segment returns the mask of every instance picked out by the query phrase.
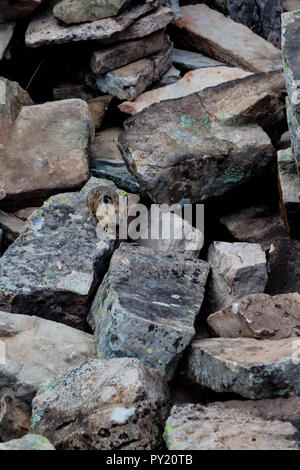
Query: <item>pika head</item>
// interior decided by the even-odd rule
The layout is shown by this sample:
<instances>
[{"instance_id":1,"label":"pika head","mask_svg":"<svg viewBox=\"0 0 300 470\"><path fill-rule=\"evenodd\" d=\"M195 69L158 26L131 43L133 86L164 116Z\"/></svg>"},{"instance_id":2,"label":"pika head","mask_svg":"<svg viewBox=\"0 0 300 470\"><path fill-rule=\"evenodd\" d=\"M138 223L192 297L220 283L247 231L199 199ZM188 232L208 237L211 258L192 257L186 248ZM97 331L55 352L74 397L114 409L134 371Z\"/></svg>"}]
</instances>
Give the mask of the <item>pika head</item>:
<instances>
[{"instance_id":1,"label":"pika head","mask_svg":"<svg viewBox=\"0 0 300 470\"><path fill-rule=\"evenodd\" d=\"M108 185L102 184L101 186L92 189L89 193L87 197L87 206L91 213L96 216L99 222L104 229L107 230L112 227L117 227L120 223L120 198L121 196L119 191L115 190ZM127 198L126 203L127 205Z\"/></svg>"}]
</instances>

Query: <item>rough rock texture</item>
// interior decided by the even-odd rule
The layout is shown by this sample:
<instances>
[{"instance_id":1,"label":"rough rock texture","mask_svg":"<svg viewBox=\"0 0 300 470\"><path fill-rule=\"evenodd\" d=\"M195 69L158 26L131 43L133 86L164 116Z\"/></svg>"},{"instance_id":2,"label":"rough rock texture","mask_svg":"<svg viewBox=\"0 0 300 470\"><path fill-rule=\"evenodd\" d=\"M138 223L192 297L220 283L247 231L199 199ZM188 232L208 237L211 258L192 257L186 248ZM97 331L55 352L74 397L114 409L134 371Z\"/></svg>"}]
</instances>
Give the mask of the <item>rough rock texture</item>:
<instances>
[{"instance_id":1,"label":"rough rock texture","mask_svg":"<svg viewBox=\"0 0 300 470\"><path fill-rule=\"evenodd\" d=\"M266 294L261 293L248 296L234 303L230 306L209 316L208 323L213 330L216 336L234 338L238 337L262 339L279 339L300 336L300 295L297 293L287 294L283 294L272 297Z\"/></svg>"},{"instance_id":2,"label":"rough rock texture","mask_svg":"<svg viewBox=\"0 0 300 470\"><path fill-rule=\"evenodd\" d=\"M192 202L202 201L221 195L246 182L264 173L276 161L273 148L268 137L257 124L261 124L265 130L271 131L284 117L284 82L281 71L268 74L255 74L233 82L229 82L180 99L167 101L156 104L125 121L126 131L121 134L118 140L121 152L130 170L136 177L141 185L148 191L155 202L162 203L174 203L188 199Z\"/></svg>"},{"instance_id":3,"label":"rough rock texture","mask_svg":"<svg viewBox=\"0 0 300 470\"><path fill-rule=\"evenodd\" d=\"M101 127L102 123L103 120L108 107L112 99L113 98L109 95L104 95L106 96L101 96L88 100L87 103L92 117L94 122L95 129L99 129Z\"/></svg>"},{"instance_id":4,"label":"rough rock texture","mask_svg":"<svg viewBox=\"0 0 300 470\"><path fill-rule=\"evenodd\" d=\"M268 275L269 277L267 287L265 292L271 295L275 295L283 293L296 292L300 293L300 241L286 238L274 241L268 255Z\"/></svg>"},{"instance_id":5,"label":"rough rock texture","mask_svg":"<svg viewBox=\"0 0 300 470\"><path fill-rule=\"evenodd\" d=\"M15 122L13 130L5 145L1 159L2 169L0 176L0 186L6 190L7 198L0 203L15 209L39 205L52 194L81 187L89 179L89 168L88 157L90 145L94 135L94 124L87 104L81 100L65 100L34 106L23 107Z\"/></svg>"},{"instance_id":6,"label":"rough rock texture","mask_svg":"<svg viewBox=\"0 0 300 470\"><path fill-rule=\"evenodd\" d=\"M37 13L29 25L25 37L27 47L38 47L43 45L58 44L72 42L92 40L102 40L110 37L117 33L126 29L138 18L150 11L154 8L152 0L143 4L135 6L114 18L109 18L79 25L70 26L60 23L53 15L51 9Z\"/></svg>"},{"instance_id":7,"label":"rough rock texture","mask_svg":"<svg viewBox=\"0 0 300 470\"><path fill-rule=\"evenodd\" d=\"M120 249L115 252L111 262L110 268L95 298L89 317L89 322L94 331L99 355L105 359L113 357L138 357L145 365L154 367L169 381L174 375L178 361L194 335L194 321L200 310L209 269L207 262L190 258L179 257L155 252L149 249L130 244L123 244Z\"/></svg>"},{"instance_id":8,"label":"rough rock texture","mask_svg":"<svg viewBox=\"0 0 300 470\"><path fill-rule=\"evenodd\" d=\"M27 16L32 13L35 9L41 5L41 0L1 0L0 22L14 21L22 18Z\"/></svg>"},{"instance_id":9,"label":"rough rock texture","mask_svg":"<svg viewBox=\"0 0 300 470\"><path fill-rule=\"evenodd\" d=\"M119 98L120 99L133 100L138 96L154 82L158 80L172 65L171 55L173 45L166 35L166 37L163 48L159 52L120 68L114 70L103 75L98 76L96 82L97 87L103 92Z\"/></svg>"},{"instance_id":10,"label":"rough rock texture","mask_svg":"<svg viewBox=\"0 0 300 470\"><path fill-rule=\"evenodd\" d=\"M177 33L180 41L224 63L234 66L240 67L253 72L268 72L274 70L282 69L282 61L281 52L270 43L254 33L247 27L234 21L220 13L203 4L181 6L181 19L176 23Z\"/></svg>"},{"instance_id":11,"label":"rough rock texture","mask_svg":"<svg viewBox=\"0 0 300 470\"><path fill-rule=\"evenodd\" d=\"M154 84L153 87L159 87L169 85L173 83L178 81L181 77L181 75L180 71L173 66L171 66L168 71L164 74L162 76L159 81Z\"/></svg>"},{"instance_id":12,"label":"rough rock texture","mask_svg":"<svg viewBox=\"0 0 300 470\"><path fill-rule=\"evenodd\" d=\"M15 394L17 398L30 402L33 396L44 381L55 378L65 373L70 367L74 367L86 360L95 357L96 353L94 340L91 335L58 323L26 315L16 315L0 311L0 332L1 346L4 342L5 362L0 364L0 388L9 387Z\"/></svg>"},{"instance_id":13,"label":"rough rock texture","mask_svg":"<svg viewBox=\"0 0 300 470\"><path fill-rule=\"evenodd\" d=\"M37 450L40 451L44 450L47 451L56 449L53 446L48 440L48 439L43 436L34 434L29 434L19 439L16 439L0 444L0 450L13 451L13 450L24 451L28 450L29 451Z\"/></svg>"},{"instance_id":14,"label":"rough rock texture","mask_svg":"<svg viewBox=\"0 0 300 470\"><path fill-rule=\"evenodd\" d=\"M29 432L30 426L31 409L29 405L20 401L20 400L16 398L14 394L11 390L2 388L0 395L0 442L5 442L13 439L20 438Z\"/></svg>"},{"instance_id":15,"label":"rough rock texture","mask_svg":"<svg viewBox=\"0 0 300 470\"><path fill-rule=\"evenodd\" d=\"M168 450L181 450L185 451L200 450L299 450L299 439L298 422L300 415L300 398L296 398L253 401L230 401L223 403L217 402L203 406L199 404L192 405L176 406L172 408L171 414L166 423L164 435Z\"/></svg>"},{"instance_id":16,"label":"rough rock texture","mask_svg":"<svg viewBox=\"0 0 300 470\"><path fill-rule=\"evenodd\" d=\"M55 17L67 24L72 24L96 21L102 19L116 16L125 4L128 3L128 0L111 0L108 2L105 0L62 0L54 6L53 13Z\"/></svg>"},{"instance_id":17,"label":"rough rock texture","mask_svg":"<svg viewBox=\"0 0 300 470\"><path fill-rule=\"evenodd\" d=\"M209 87L213 87L225 82L242 78L250 74L250 73L238 68L222 67L216 67L194 70L185 74L184 77L173 84L152 90L147 91L143 93L133 102L124 102L119 105L119 109L123 112L133 115L139 112L153 104L163 101L183 97L202 90Z\"/></svg>"},{"instance_id":18,"label":"rough rock texture","mask_svg":"<svg viewBox=\"0 0 300 470\"><path fill-rule=\"evenodd\" d=\"M208 288L209 311L213 313L228 306L247 295L264 292L268 278L267 274L266 257L259 244L215 242L210 246L208 258L211 268L211 277Z\"/></svg>"},{"instance_id":19,"label":"rough rock texture","mask_svg":"<svg viewBox=\"0 0 300 470\"><path fill-rule=\"evenodd\" d=\"M293 154L291 149L283 150L278 152L278 168L279 182L280 204L281 213L289 232L290 236L297 238L300 238L300 180Z\"/></svg>"},{"instance_id":20,"label":"rough rock texture","mask_svg":"<svg viewBox=\"0 0 300 470\"><path fill-rule=\"evenodd\" d=\"M182 70L187 71L203 68L219 66L223 66L224 64L209 57L200 53L184 50L174 48L172 54L172 63Z\"/></svg>"},{"instance_id":21,"label":"rough rock texture","mask_svg":"<svg viewBox=\"0 0 300 470\"><path fill-rule=\"evenodd\" d=\"M289 235L279 212L273 213L275 212L265 205L260 205L258 206L253 206L233 212L233 213L222 216L219 220L236 240L243 242L254 243L259 243L264 251L269 249L272 243L278 238L285 238Z\"/></svg>"},{"instance_id":22,"label":"rough rock texture","mask_svg":"<svg viewBox=\"0 0 300 470\"><path fill-rule=\"evenodd\" d=\"M34 212L30 217L27 231L10 246L0 260L0 308L16 313L35 315L84 328L86 315L93 296L105 271L114 247L114 240L99 240L96 233L97 219L87 211L86 199L90 189L104 182L92 177L87 185L78 193L59 194L46 201L41 209Z\"/></svg>"},{"instance_id":23,"label":"rough rock texture","mask_svg":"<svg viewBox=\"0 0 300 470\"><path fill-rule=\"evenodd\" d=\"M9 44L13 34L15 24L13 23L0 24L0 61L1 61Z\"/></svg>"},{"instance_id":24,"label":"rough rock texture","mask_svg":"<svg viewBox=\"0 0 300 470\"><path fill-rule=\"evenodd\" d=\"M52 385L40 390L34 399L33 404L32 427L35 432L43 432L53 443L58 449L101 450L151 450L162 447L162 431L169 409L169 394L167 386L159 374L152 369L145 367L136 359L123 358L106 361L95 360L84 363Z\"/></svg>"},{"instance_id":25,"label":"rough rock texture","mask_svg":"<svg viewBox=\"0 0 300 470\"><path fill-rule=\"evenodd\" d=\"M26 223L22 220L14 215L8 214L0 210L0 228L3 232L3 241L8 245L14 242L19 235L25 231L26 227Z\"/></svg>"},{"instance_id":26,"label":"rough rock texture","mask_svg":"<svg viewBox=\"0 0 300 470\"><path fill-rule=\"evenodd\" d=\"M119 68L144 57L160 51L163 46L164 34L164 30L160 30L150 35L140 39L123 42L100 48L92 52L90 65L92 70L95 74L103 74L109 71Z\"/></svg>"},{"instance_id":27,"label":"rough rock texture","mask_svg":"<svg viewBox=\"0 0 300 470\"><path fill-rule=\"evenodd\" d=\"M188 378L192 383L207 387L217 392L232 392L249 399L276 398L282 398L300 395L300 382L299 339L293 338L282 339L274 341L248 338L211 338L192 341L191 347L184 370Z\"/></svg>"}]
</instances>

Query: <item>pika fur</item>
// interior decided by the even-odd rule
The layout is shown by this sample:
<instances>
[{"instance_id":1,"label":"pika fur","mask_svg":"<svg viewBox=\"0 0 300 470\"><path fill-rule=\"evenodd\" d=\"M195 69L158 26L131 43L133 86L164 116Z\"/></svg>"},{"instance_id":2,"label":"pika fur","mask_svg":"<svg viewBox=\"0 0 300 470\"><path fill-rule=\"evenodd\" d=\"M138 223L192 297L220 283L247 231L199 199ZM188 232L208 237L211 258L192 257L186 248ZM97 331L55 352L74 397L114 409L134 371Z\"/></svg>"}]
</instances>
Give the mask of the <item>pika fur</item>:
<instances>
[{"instance_id":1,"label":"pika fur","mask_svg":"<svg viewBox=\"0 0 300 470\"><path fill-rule=\"evenodd\" d=\"M112 188L106 184L102 184L102 185L92 189L89 193L87 197L87 206L91 213L97 217L98 221L102 227L106 230L111 227L118 226L120 223L120 209L119 204L120 192ZM126 205L127 203L127 195L126 197Z\"/></svg>"}]
</instances>

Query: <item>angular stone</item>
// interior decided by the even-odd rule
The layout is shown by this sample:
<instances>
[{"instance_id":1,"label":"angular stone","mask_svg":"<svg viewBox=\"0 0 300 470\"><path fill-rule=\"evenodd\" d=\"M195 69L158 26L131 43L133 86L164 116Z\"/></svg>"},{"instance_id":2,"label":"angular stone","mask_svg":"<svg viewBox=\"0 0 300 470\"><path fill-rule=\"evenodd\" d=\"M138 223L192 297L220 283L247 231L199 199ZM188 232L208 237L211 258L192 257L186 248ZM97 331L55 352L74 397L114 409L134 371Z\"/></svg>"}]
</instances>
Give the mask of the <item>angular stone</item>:
<instances>
[{"instance_id":1,"label":"angular stone","mask_svg":"<svg viewBox=\"0 0 300 470\"><path fill-rule=\"evenodd\" d=\"M9 138L5 146L1 160L2 171L0 177L0 186L6 190L6 199L0 204L6 207L17 209L26 207L39 205L52 194L62 191L80 188L89 179L89 170L88 155L91 142L94 136L94 124L89 111L88 105L82 100L63 100L65 101L49 102L42 105L23 107L17 118Z\"/></svg>"},{"instance_id":2,"label":"angular stone","mask_svg":"<svg viewBox=\"0 0 300 470\"><path fill-rule=\"evenodd\" d=\"M164 30L160 30L150 35L140 39L117 43L110 46L102 47L99 49L93 51L91 58L90 64L92 71L96 74L103 74L107 72L124 66L139 59L157 52L161 50L163 46L164 36Z\"/></svg>"},{"instance_id":3,"label":"angular stone","mask_svg":"<svg viewBox=\"0 0 300 470\"><path fill-rule=\"evenodd\" d=\"M214 67L219 66L224 66L224 64L203 54L196 52L178 49L174 48L172 54L172 60L173 64L180 68L181 70L188 71L197 69Z\"/></svg>"},{"instance_id":4,"label":"angular stone","mask_svg":"<svg viewBox=\"0 0 300 470\"><path fill-rule=\"evenodd\" d=\"M28 47L38 47L43 45L58 44L72 42L94 40L102 40L110 37L117 33L126 29L138 18L152 10L154 1L151 0L141 5L134 6L123 13L114 18L110 18L99 20L94 22L71 26L65 25L59 22L53 15L51 9L43 11L36 15L29 25L25 37L25 42Z\"/></svg>"},{"instance_id":5,"label":"angular stone","mask_svg":"<svg viewBox=\"0 0 300 470\"><path fill-rule=\"evenodd\" d=\"M268 278L269 276L267 287L265 292L271 295L275 295L284 293L295 292L300 293L300 241L287 238L275 240L271 246L268 256Z\"/></svg>"},{"instance_id":6,"label":"angular stone","mask_svg":"<svg viewBox=\"0 0 300 470\"><path fill-rule=\"evenodd\" d=\"M213 390L220 393L234 393L253 400L265 398L286 398L300 395L300 382L299 339L293 338L282 339L274 341L266 340L258 340L250 338L211 338L192 341L191 347L184 370L189 380L193 383Z\"/></svg>"},{"instance_id":7,"label":"angular stone","mask_svg":"<svg viewBox=\"0 0 300 470\"><path fill-rule=\"evenodd\" d=\"M209 248L208 260L211 267L211 278L208 287L208 293L209 311L213 313L226 307L248 295L258 293L264 292L268 279L265 254L259 244L215 242Z\"/></svg>"},{"instance_id":8,"label":"angular stone","mask_svg":"<svg viewBox=\"0 0 300 470\"><path fill-rule=\"evenodd\" d=\"M291 148L286 150L282 150L278 152L278 168L279 182L280 204L281 213L291 237L300 238L300 180Z\"/></svg>"},{"instance_id":9,"label":"angular stone","mask_svg":"<svg viewBox=\"0 0 300 470\"><path fill-rule=\"evenodd\" d=\"M13 2L10 0L1 0L0 22L14 21L30 15L35 9L41 5L41 0L13 0Z\"/></svg>"},{"instance_id":10,"label":"angular stone","mask_svg":"<svg viewBox=\"0 0 300 470\"><path fill-rule=\"evenodd\" d=\"M208 323L212 329L216 336L234 338L238 337L262 339L273 339L271 340L300 336L300 296L298 293L288 294L283 294L272 297L263 293L261 294L253 294L235 302L230 306L209 316Z\"/></svg>"},{"instance_id":11,"label":"angular stone","mask_svg":"<svg viewBox=\"0 0 300 470\"><path fill-rule=\"evenodd\" d=\"M13 243L20 234L24 232L26 228L26 224L24 221L17 217L11 214L8 214L0 210L0 229L2 229L4 233L4 241L9 244Z\"/></svg>"},{"instance_id":12,"label":"angular stone","mask_svg":"<svg viewBox=\"0 0 300 470\"><path fill-rule=\"evenodd\" d=\"M36 432L43 432L59 450L71 450L75 448L81 450L153 450L161 447L163 426L169 411L169 396L168 387L158 373L152 369L145 367L137 359L124 358L107 361L94 360L84 363L56 382L39 391L33 402L32 429Z\"/></svg>"},{"instance_id":13,"label":"angular stone","mask_svg":"<svg viewBox=\"0 0 300 470\"><path fill-rule=\"evenodd\" d=\"M153 367L169 381L174 375L178 361L194 335L194 321L200 310L204 294L204 289L208 274L209 266L206 262L192 258L177 257L168 254L156 253L149 249L130 244L124 244L114 253L109 270L94 300L88 320L94 331L99 355L105 359L113 357L138 357L145 365Z\"/></svg>"},{"instance_id":14,"label":"angular stone","mask_svg":"<svg viewBox=\"0 0 300 470\"><path fill-rule=\"evenodd\" d=\"M91 148L91 153L90 157L91 161L91 169L92 173L95 177L104 178L112 181L121 189L134 193L143 194L143 193L136 179L128 170L124 161L121 156L116 144L117 139L123 128L114 127L103 130L96 135Z\"/></svg>"},{"instance_id":15,"label":"angular stone","mask_svg":"<svg viewBox=\"0 0 300 470\"><path fill-rule=\"evenodd\" d=\"M4 361L2 360L0 366L0 389L8 387L15 393L16 397L29 403L38 389L44 381L51 380L64 373L71 367L75 367L85 360L96 357L95 342L91 335L58 323L27 315L18 315L4 312L0 312L0 325L1 353L4 348Z\"/></svg>"},{"instance_id":16,"label":"angular stone","mask_svg":"<svg viewBox=\"0 0 300 470\"><path fill-rule=\"evenodd\" d=\"M90 190L105 181L91 178L87 185L78 193L63 193L51 198L44 203L43 207L32 214L29 219L28 230L10 246L0 260L0 308L16 313L34 315L84 328L85 324L85 317L94 294L106 270L115 242L111 240L99 240L96 233L97 219L87 210L86 199Z\"/></svg>"},{"instance_id":17,"label":"angular stone","mask_svg":"<svg viewBox=\"0 0 300 470\"><path fill-rule=\"evenodd\" d=\"M31 409L29 405L17 399L12 391L8 389L2 389L0 395L0 442L5 442L14 439L20 438L29 432L30 426Z\"/></svg>"},{"instance_id":18,"label":"angular stone","mask_svg":"<svg viewBox=\"0 0 300 470\"><path fill-rule=\"evenodd\" d=\"M13 23L8 23L4 24L0 24L0 61L1 61L10 42L13 34L15 24Z\"/></svg>"},{"instance_id":19,"label":"angular stone","mask_svg":"<svg viewBox=\"0 0 300 470\"><path fill-rule=\"evenodd\" d=\"M296 397L288 399L268 399L257 401L232 401L211 403L205 406L188 404L183 406L176 406L172 408L171 414L166 423L164 436L169 450L181 450L185 451L198 450L295 450L299 450L299 439L298 422L300 415L300 398Z\"/></svg>"},{"instance_id":20,"label":"angular stone","mask_svg":"<svg viewBox=\"0 0 300 470\"><path fill-rule=\"evenodd\" d=\"M153 86L157 87L155 86L159 87L168 85L178 81L181 77L181 75L180 71L173 66L160 78L160 80Z\"/></svg>"},{"instance_id":21,"label":"angular stone","mask_svg":"<svg viewBox=\"0 0 300 470\"><path fill-rule=\"evenodd\" d=\"M109 95L105 96L102 96L88 100L87 103L92 117L94 122L95 129L99 129L101 127L102 123L103 120L108 107L112 99L113 98Z\"/></svg>"},{"instance_id":22,"label":"angular stone","mask_svg":"<svg viewBox=\"0 0 300 470\"><path fill-rule=\"evenodd\" d=\"M119 109L123 112L133 115L139 112L153 104L166 100L180 98L205 89L205 88L217 86L221 83L244 77L250 75L250 73L238 68L222 67L212 67L214 68L200 69L186 73L183 78L170 85L159 88L142 93L134 102L124 102L119 105Z\"/></svg>"},{"instance_id":23,"label":"angular stone","mask_svg":"<svg viewBox=\"0 0 300 470\"><path fill-rule=\"evenodd\" d=\"M163 49L158 53L139 60L130 64L97 77L96 84L101 91L117 97L120 99L133 100L138 96L154 82L158 80L172 65L171 54L173 45L166 36Z\"/></svg>"},{"instance_id":24,"label":"angular stone","mask_svg":"<svg viewBox=\"0 0 300 470\"><path fill-rule=\"evenodd\" d=\"M0 450L4 450L11 451L15 450L22 451L30 451L37 450L41 451L43 450L47 451L56 449L53 446L48 440L48 439L43 436L33 434L29 434L19 439L16 439L0 444Z\"/></svg>"},{"instance_id":25,"label":"angular stone","mask_svg":"<svg viewBox=\"0 0 300 470\"><path fill-rule=\"evenodd\" d=\"M274 150L268 137L256 123L260 123L266 131L272 133L284 117L284 82L281 71L268 74L255 74L233 82L222 84L216 87L206 89L199 93L175 100L170 100L153 105L125 122L126 131L121 134L118 140L122 155L131 173L135 175L141 186L147 190L155 202L171 204L189 199L193 203L220 196L242 184L254 179L266 172L274 163Z\"/></svg>"},{"instance_id":26,"label":"angular stone","mask_svg":"<svg viewBox=\"0 0 300 470\"><path fill-rule=\"evenodd\" d=\"M71 24L91 22L116 16L125 4L128 3L128 0L110 0L107 2L104 0L62 0L54 6L53 13L55 17L67 24Z\"/></svg>"},{"instance_id":27,"label":"angular stone","mask_svg":"<svg viewBox=\"0 0 300 470\"><path fill-rule=\"evenodd\" d=\"M181 19L176 24L178 35L181 41L190 46L220 61L229 65L240 67L253 72L267 72L277 70L282 68L282 61L281 52L274 46L261 37L252 32L249 28L226 17L223 14L211 9L207 5L201 4L189 5L181 7Z\"/></svg>"}]
</instances>

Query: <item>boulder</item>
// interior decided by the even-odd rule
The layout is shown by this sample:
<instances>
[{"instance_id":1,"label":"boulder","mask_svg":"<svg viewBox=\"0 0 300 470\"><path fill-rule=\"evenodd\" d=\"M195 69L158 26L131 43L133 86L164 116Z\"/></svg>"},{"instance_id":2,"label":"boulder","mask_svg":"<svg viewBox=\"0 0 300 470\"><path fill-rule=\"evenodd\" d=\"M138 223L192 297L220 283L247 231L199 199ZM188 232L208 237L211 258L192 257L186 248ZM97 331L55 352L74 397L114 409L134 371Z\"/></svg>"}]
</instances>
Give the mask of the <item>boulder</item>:
<instances>
[{"instance_id":1,"label":"boulder","mask_svg":"<svg viewBox=\"0 0 300 470\"><path fill-rule=\"evenodd\" d=\"M91 335L58 323L27 315L17 315L5 312L0 312L0 342L4 351L4 359L0 364L0 389L9 387L18 399L29 403L38 389L44 381L53 380L58 376L64 374L70 367L74 367L86 360L96 356L95 343Z\"/></svg>"},{"instance_id":2,"label":"boulder","mask_svg":"<svg viewBox=\"0 0 300 470\"><path fill-rule=\"evenodd\" d=\"M220 393L234 393L253 400L265 398L286 398L300 395L300 382L299 339L293 338L280 339L272 341L267 339L259 340L248 338L211 338L192 341L186 364L183 369L188 380L193 384L208 388Z\"/></svg>"},{"instance_id":3,"label":"boulder","mask_svg":"<svg viewBox=\"0 0 300 470\"><path fill-rule=\"evenodd\" d=\"M274 241L271 246L268 256L268 283L265 292L271 295L275 295L285 293L296 292L300 293L300 241L287 238L283 238Z\"/></svg>"},{"instance_id":4,"label":"boulder","mask_svg":"<svg viewBox=\"0 0 300 470\"><path fill-rule=\"evenodd\" d=\"M2 389L0 395L0 442L5 442L14 439L20 438L29 432L30 427L31 407L27 404L19 400L11 390L7 389Z\"/></svg>"},{"instance_id":5,"label":"boulder","mask_svg":"<svg viewBox=\"0 0 300 470\"><path fill-rule=\"evenodd\" d=\"M0 23L10 21L14 21L30 15L35 9L41 5L42 0L2 0L1 3L0 19Z\"/></svg>"},{"instance_id":6,"label":"boulder","mask_svg":"<svg viewBox=\"0 0 300 470\"><path fill-rule=\"evenodd\" d=\"M124 358L107 361L92 360L82 364L56 382L39 391L33 401L32 428L35 432L43 432L53 443L58 450L120 450L153 450L162 447L162 430L169 411L169 396L168 387L156 371L141 364L137 359Z\"/></svg>"},{"instance_id":7,"label":"boulder","mask_svg":"<svg viewBox=\"0 0 300 470\"><path fill-rule=\"evenodd\" d=\"M53 11L54 16L66 24L71 24L91 22L116 16L122 8L129 0L111 0L108 2L101 0L62 0L54 6Z\"/></svg>"},{"instance_id":8,"label":"boulder","mask_svg":"<svg viewBox=\"0 0 300 470\"><path fill-rule=\"evenodd\" d=\"M11 451L15 450L22 451L27 451L25 450L31 451L36 450L40 451L44 450L47 451L51 450L55 450L52 444L44 436L32 434L29 434L19 439L16 439L0 444L0 450L4 450Z\"/></svg>"},{"instance_id":9,"label":"boulder","mask_svg":"<svg viewBox=\"0 0 300 470\"><path fill-rule=\"evenodd\" d=\"M299 435L297 423L300 415L300 398L296 397L288 399L268 399L257 401L232 401L211 403L205 406L198 404L187 404L183 406L174 406L166 423L164 437L169 451L214 450L274 450L299 450Z\"/></svg>"},{"instance_id":10,"label":"boulder","mask_svg":"<svg viewBox=\"0 0 300 470\"><path fill-rule=\"evenodd\" d=\"M182 70L186 72L191 70L214 67L223 66L224 64L203 54L196 52L185 50L178 49L174 48L172 54L172 60L173 64Z\"/></svg>"},{"instance_id":11,"label":"boulder","mask_svg":"<svg viewBox=\"0 0 300 470\"><path fill-rule=\"evenodd\" d=\"M244 77L250 75L250 73L238 68L222 67L214 67L210 68L193 70L185 74L184 77L172 84L142 93L134 102L127 101L119 105L119 109L123 112L133 115L139 112L153 104L166 100L180 98L205 89L205 88L217 86L221 83Z\"/></svg>"},{"instance_id":12,"label":"boulder","mask_svg":"<svg viewBox=\"0 0 300 470\"><path fill-rule=\"evenodd\" d=\"M192 258L161 253L157 253L149 249L131 244L122 244L120 248L115 252L108 271L99 289L92 305L88 320L95 334L99 357L106 359L114 357L137 357L146 365L154 368L169 382L173 377L179 360L195 333L194 326L195 317L199 314L204 294L204 289L208 274L209 266L206 262Z\"/></svg>"},{"instance_id":13,"label":"boulder","mask_svg":"<svg viewBox=\"0 0 300 470\"><path fill-rule=\"evenodd\" d=\"M259 244L215 242L209 247L208 261L211 267L211 276L208 288L208 301L209 305L208 309L211 314L224 308L241 299L247 295L264 292L268 279L265 253L264 253Z\"/></svg>"},{"instance_id":14,"label":"boulder","mask_svg":"<svg viewBox=\"0 0 300 470\"><path fill-rule=\"evenodd\" d=\"M297 172L297 168L291 148L286 150L282 150L278 152L278 176L279 182L280 204L281 213L291 237L300 238L300 179Z\"/></svg>"},{"instance_id":15,"label":"boulder","mask_svg":"<svg viewBox=\"0 0 300 470\"><path fill-rule=\"evenodd\" d=\"M300 294L296 293L286 294L282 294L272 297L266 294L253 294L239 300L228 307L209 316L208 323L216 336L232 338L242 337L243 338L270 339L274 340L300 336Z\"/></svg>"},{"instance_id":16,"label":"boulder","mask_svg":"<svg viewBox=\"0 0 300 470\"><path fill-rule=\"evenodd\" d=\"M13 23L7 23L5 24L1 24L0 27L0 61L2 60L9 45L14 31L15 24Z\"/></svg>"},{"instance_id":17,"label":"boulder","mask_svg":"<svg viewBox=\"0 0 300 470\"><path fill-rule=\"evenodd\" d=\"M96 178L91 178L87 185L78 193L60 194L52 197L44 203L42 208L34 212L29 218L27 230L8 249L0 260L0 308L16 313L35 315L85 329L85 318L92 298L105 272L115 244L114 240L99 240L96 231L97 219L87 210L86 199L90 190L105 182Z\"/></svg>"},{"instance_id":18,"label":"boulder","mask_svg":"<svg viewBox=\"0 0 300 470\"><path fill-rule=\"evenodd\" d=\"M222 62L232 66L240 67L253 72L267 72L277 70L282 68L282 59L280 50L264 39L254 33L247 27L234 21L217 11L210 9L207 5L201 4L189 5L181 7L181 18L176 24L177 33L181 42Z\"/></svg>"},{"instance_id":19,"label":"boulder","mask_svg":"<svg viewBox=\"0 0 300 470\"><path fill-rule=\"evenodd\" d=\"M2 161L2 169L0 177L0 186L6 190L6 199L1 202L1 206L16 210L30 206L38 206L48 197L52 194L73 189L79 189L89 179L89 165L88 158L90 145L94 135L94 124L88 106L84 101L75 99L47 103L40 105L23 107L16 120L13 128L3 150Z\"/></svg>"}]
</instances>

